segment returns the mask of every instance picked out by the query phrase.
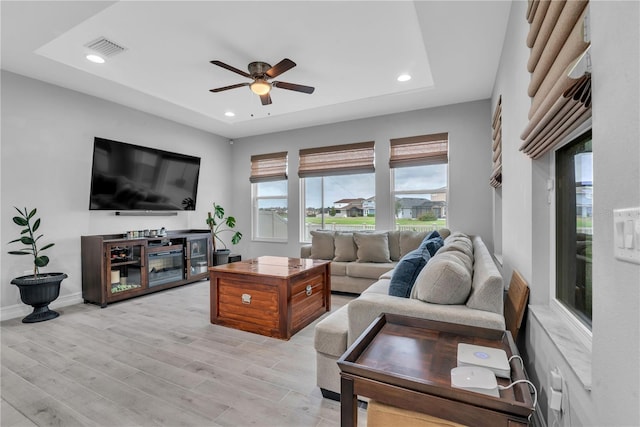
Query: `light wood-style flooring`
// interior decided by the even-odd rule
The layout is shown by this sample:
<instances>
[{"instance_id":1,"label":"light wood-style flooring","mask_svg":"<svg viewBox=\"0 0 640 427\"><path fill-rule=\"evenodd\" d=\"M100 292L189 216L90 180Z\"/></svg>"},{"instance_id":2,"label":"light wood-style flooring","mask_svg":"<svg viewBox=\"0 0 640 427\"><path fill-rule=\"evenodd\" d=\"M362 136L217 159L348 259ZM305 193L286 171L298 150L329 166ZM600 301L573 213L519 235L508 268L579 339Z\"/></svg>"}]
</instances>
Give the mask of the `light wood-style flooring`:
<instances>
[{"instance_id":1,"label":"light wood-style flooring","mask_svg":"<svg viewBox=\"0 0 640 427\"><path fill-rule=\"evenodd\" d=\"M23 324L19 318L0 323L1 355L1 425L5 427L18 426L262 426L337 426L341 423L339 402L323 399L316 385L316 367L313 337L314 322L287 342L210 324L209 319L209 281L201 282L110 305L105 310L93 305L80 304L59 309L61 316L54 320L33 324ZM349 301L347 296L332 295L333 310ZM359 426L366 426L366 410L359 409Z\"/></svg>"}]
</instances>

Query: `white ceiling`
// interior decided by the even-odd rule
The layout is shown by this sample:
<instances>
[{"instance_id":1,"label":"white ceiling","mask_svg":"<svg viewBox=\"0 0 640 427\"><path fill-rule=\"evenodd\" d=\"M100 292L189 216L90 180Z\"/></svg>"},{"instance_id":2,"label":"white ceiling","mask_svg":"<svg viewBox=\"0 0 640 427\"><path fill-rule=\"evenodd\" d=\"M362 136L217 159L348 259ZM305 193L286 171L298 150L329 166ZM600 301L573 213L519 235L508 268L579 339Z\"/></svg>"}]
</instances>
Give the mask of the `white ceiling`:
<instances>
[{"instance_id":1,"label":"white ceiling","mask_svg":"<svg viewBox=\"0 0 640 427\"><path fill-rule=\"evenodd\" d=\"M507 1L172 1L4 1L0 2L3 69L112 101L230 138L234 138L436 106L489 98L495 78L511 3ZM251 61L263 61L274 65L286 57L298 64L275 79L316 87L312 95L274 88L271 95L274 104L262 106L258 97L246 87L211 94L210 89L250 80L208 62L217 59L244 71ZM105 64L94 64L85 60L86 44L103 36L127 49L109 58ZM412 80L398 83L395 78L403 73L412 74ZM225 111L234 111L235 117L225 117Z\"/></svg>"}]
</instances>

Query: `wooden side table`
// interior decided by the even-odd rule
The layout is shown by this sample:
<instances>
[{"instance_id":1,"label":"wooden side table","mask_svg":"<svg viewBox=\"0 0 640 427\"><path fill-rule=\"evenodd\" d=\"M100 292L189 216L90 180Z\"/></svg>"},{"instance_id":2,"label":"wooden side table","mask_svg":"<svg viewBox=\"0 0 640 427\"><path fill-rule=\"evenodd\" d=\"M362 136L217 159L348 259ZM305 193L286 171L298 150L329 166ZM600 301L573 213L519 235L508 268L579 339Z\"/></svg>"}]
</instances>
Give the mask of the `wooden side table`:
<instances>
[{"instance_id":1,"label":"wooden side table","mask_svg":"<svg viewBox=\"0 0 640 427\"><path fill-rule=\"evenodd\" d=\"M528 426L528 418L533 411L533 404L527 383L520 383L509 389L501 390L498 398L451 387L450 372L457 364L457 343L465 343L504 349L509 357L519 353L509 332L389 314L381 314L338 361L341 372L341 426L346 427L357 425L357 396L362 396L397 407L417 411L465 425L493 427L498 426ZM514 359L511 363L511 381L498 377L498 384L505 386L517 380L526 378L519 361Z\"/></svg>"}]
</instances>

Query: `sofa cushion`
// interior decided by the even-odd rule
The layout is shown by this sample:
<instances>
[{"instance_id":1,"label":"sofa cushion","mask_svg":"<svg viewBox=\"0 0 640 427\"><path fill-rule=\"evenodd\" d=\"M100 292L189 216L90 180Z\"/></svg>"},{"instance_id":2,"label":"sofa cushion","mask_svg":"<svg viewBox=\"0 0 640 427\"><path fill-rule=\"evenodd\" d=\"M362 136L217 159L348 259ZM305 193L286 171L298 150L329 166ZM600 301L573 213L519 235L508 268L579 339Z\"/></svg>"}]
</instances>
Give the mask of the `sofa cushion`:
<instances>
[{"instance_id":1,"label":"sofa cushion","mask_svg":"<svg viewBox=\"0 0 640 427\"><path fill-rule=\"evenodd\" d=\"M495 264L490 254L479 236L473 237L474 251L474 264L472 286L470 295L466 303L467 307L474 309L494 312L503 314L503 295L504 289L502 277Z\"/></svg>"},{"instance_id":2,"label":"sofa cushion","mask_svg":"<svg viewBox=\"0 0 640 427\"><path fill-rule=\"evenodd\" d=\"M331 275L334 276L346 276L347 274L347 266L351 263L347 262L340 262L335 261L331 262Z\"/></svg>"},{"instance_id":3,"label":"sofa cushion","mask_svg":"<svg viewBox=\"0 0 640 427\"><path fill-rule=\"evenodd\" d=\"M377 280L380 276L396 267L397 263L393 262L387 263L363 263L353 262L347 264L346 273L349 277L360 278L365 278Z\"/></svg>"},{"instance_id":4,"label":"sofa cushion","mask_svg":"<svg viewBox=\"0 0 640 427\"><path fill-rule=\"evenodd\" d=\"M438 230L439 233L442 238L445 239L449 236L450 236L451 232L448 228L442 228Z\"/></svg>"},{"instance_id":5,"label":"sofa cushion","mask_svg":"<svg viewBox=\"0 0 640 427\"><path fill-rule=\"evenodd\" d=\"M397 261L401 258L400 253L400 231L396 230L391 230L393 231L388 231L388 238L390 257L392 261Z\"/></svg>"},{"instance_id":6,"label":"sofa cushion","mask_svg":"<svg viewBox=\"0 0 640 427\"><path fill-rule=\"evenodd\" d=\"M353 234L355 242L358 248L357 253L357 262L362 263L370 262L375 263L387 263L391 262L389 250L388 237L387 233L361 233L357 232Z\"/></svg>"},{"instance_id":7,"label":"sofa cushion","mask_svg":"<svg viewBox=\"0 0 640 427\"><path fill-rule=\"evenodd\" d=\"M416 279L431 257L430 252L425 245L406 254L398 263L394 270L389 289L389 295L400 297L409 298Z\"/></svg>"},{"instance_id":8,"label":"sofa cushion","mask_svg":"<svg viewBox=\"0 0 640 427\"><path fill-rule=\"evenodd\" d=\"M353 233L341 232L336 232L334 236L334 241L335 251L333 261L348 262L357 260L357 247L354 241Z\"/></svg>"},{"instance_id":9,"label":"sofa cushion","mask_svg":"<svg viewBox=\"0 0 640 427\"><path fill-rule=\"evenodd\" d=\"M382 278L377 281L371 285L364 291L363 290L362 294L372 293L375 293L385 295L389 295L389 287L391 282L390 278Z\"/></svg>"},{"instance_id":10,"label":"sofa cushion","mask_svg":"<svg viewBox=\"0 0 640 427\"><path fill-rule=\"evenodd\" d=\"M473 252L471 248L465 243L460 241L454 241L449 243L445 245L439 249L438 254L447 252L452 251L461 252L467 255L471 259L473 259Z\"/></svg>"},{"instance_id":11,"label":"sofa cushion","mask_svg":"<svg viewBox=\"0 0 640 427\"><path fill-rule=\"evenodd\" d=\"M466 234L461 232L453 232L446 238L445 239L445 244L447 244L451 241L458 237L463 237L469 239L471 238Z\"/></svg>"},{"instance_id":12,"label":"sofa cushion","mask_svg":"<svg viewBox=\"0 0 640 427\"><path fill-rule=\"evenodd\" d=\"M315 230L310 232L312 239L311 257L309 258L315 259L332 260L334 257L334 231L323 231Z\"/></svg>"},{"instance_id":13,"label":"sofa cushion","mask_svg":"<svg viewBox=\"0 0 640 427\"><path fill-rule=\"evenodd\" d=\"M447 253L451 254L457 257L464 264L468 271L473 272L473 258L468 255L465 251L461 251L460 248L455 245L446 245L439 250L437 254L438 255L442 254Z\"/></svg>"},{"instance_id":14,"label":"sofa cushion","mask_svg":"<svg viewBox=\"0 0 640 427\"><path fill-rule=\"evenodd\" d=\"M315 327L314 342L315 351L336 357L341 356L345 351L347 347L348 319L348 310L346 304L318 322Z\"/></svg>"},{"instance_id":15,"label":"sofa cushion","mask_svg":"<svg viewBox=\"0 0 640 427\"><path fill-rule=\"evenodd\" d=\"M425 238L430 232L424 232L410 231L404 230L400 232L399 238L400 252L400 258L407 254L413 250L418 248Z\"/></svg>"},{"instance_id":16,"label":"sofa cushion","mask_svg":"<svg viewBox=\"0 0 640 427\"><path fill-rule=\"evenodd\" d=\"M453 254L445 252L437 255L431 259L420 273L416 279L413 292L412 297L423 301L438 304L463 304L467 300L471 287L471 272L465 267L464 263Z\"/></svg>"}]
</instances>

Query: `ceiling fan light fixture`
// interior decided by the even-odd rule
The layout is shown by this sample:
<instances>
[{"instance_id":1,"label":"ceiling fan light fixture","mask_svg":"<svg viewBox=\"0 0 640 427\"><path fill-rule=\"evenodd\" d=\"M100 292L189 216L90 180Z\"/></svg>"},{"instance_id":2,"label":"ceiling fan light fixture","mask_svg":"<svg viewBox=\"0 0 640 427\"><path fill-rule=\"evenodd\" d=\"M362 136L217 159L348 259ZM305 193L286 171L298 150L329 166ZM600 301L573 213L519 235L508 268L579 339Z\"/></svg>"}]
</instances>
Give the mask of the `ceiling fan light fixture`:
<instances>
[{"instance_id":1,"label":"ceiling fan light fixture","mask_svg":"<svg viewBox=\"0 0 640 427\"><path fill-rule=\"evenodd\" d=\"M271 89L271 84L265 80L263 79L256 79L252 84L251 82L250 88L252 92L260 96L265 95L269 93Z\"/></svg>"}]
</instances>

